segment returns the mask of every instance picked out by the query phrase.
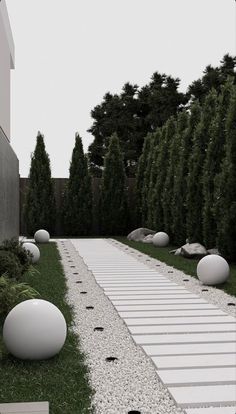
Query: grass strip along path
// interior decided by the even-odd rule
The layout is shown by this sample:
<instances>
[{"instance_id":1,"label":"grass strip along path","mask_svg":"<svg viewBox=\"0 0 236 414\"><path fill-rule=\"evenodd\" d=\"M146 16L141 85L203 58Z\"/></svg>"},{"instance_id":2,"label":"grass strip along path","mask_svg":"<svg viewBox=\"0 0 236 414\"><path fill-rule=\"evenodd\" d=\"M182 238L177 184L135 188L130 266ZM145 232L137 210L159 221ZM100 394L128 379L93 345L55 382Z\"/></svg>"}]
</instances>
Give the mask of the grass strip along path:
<instances>
[{"instance_id":1,"label":"grass strip along path","mask_svg":"<svg viewBox=\"0 0 236 414\"><path fill-rule=\"evenodd\" d=\"M156 247L152 244L146 244L142 242L138 242L130 241L125 237L113 237L118 241L131 247L149 256L165 263L193 277L197 278L197 272L196 274L197 265L199 260L193 259L188 259L180 256L176 256L169 253L169 251L178 248L175 246L169 246L160 248ZM222 290L231 295L236 296L236 268L235 264L230 264L230 275L228 279L225 283L220 285L216 285L215 287Z\"/></svg>"},{"instance_id":2,"label":"grass strip along path","mask_svg":"<svg viewBox=\"0 0 236 414\"><path fill-rule=\"evenodd\" d=\"M56 356L48 360L40 361L22 361L15 358L5 351L0 358L0 403L12 402L49 401L50 407L50 414L82 414L93 413L91 407L91 397L93 392L88 383L88 370L84 362L84 356L77 347L78 343L78 337L69 330L65 344L60 353ZM69 305L65 302L65 296L67 289L59 254L55 243L51 243L46 245L39 245L41 256L39 263L34 266L40 273L35 275L25 274L23 281L28 283L40 293L42 299L50 301L60 309L66 320L68 328L72 325L73 312ZM0 344L2 341L2 327L1 325Z\"/></svg>"}]
</instances>

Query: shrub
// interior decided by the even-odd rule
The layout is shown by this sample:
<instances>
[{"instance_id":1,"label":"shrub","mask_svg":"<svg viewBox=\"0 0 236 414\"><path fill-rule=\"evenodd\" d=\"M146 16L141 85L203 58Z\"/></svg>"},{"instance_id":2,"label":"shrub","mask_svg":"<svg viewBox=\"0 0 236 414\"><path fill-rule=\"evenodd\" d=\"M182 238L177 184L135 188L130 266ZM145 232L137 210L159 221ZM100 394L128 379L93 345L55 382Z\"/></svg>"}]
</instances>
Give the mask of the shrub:
<instances>
[{"instance_id":1,"label":"shrub","mask_svg":"<svg viewBox=\"0 0 236 414\"><path fill-rule=\"evenodd\" d=\"M27 284L25 283L20 283L14 280L8 278L6 274L3 274L0 278L0 315L7 315L12 308L22 301L32 299L40 296L38 292Z\"/></svg>"},{"instance_id":2,"label":"shrub","mask_svg":"<svg viewBox=\"0 0 236 414\"><path fill-rule=\"evenodd\" d=\"M0 251L8 251L14 254L18 259L19 260L22 267L22 273L23 273L29 269L31 264L30 257L26 251L23 246L23 243L18 241L17 239L11 238L13 239L3 241L3 242L0 246Z\"/></svg>"},{"instance_id":3,"label":"shrub","mask_svg":"<svg viewBox=\"0 0 236 414\"><path fill-rule=\"evenodd\" d=\"M0 274L6 273L10 277L8 278L20 279L20 278L22 274L22 268L21 264L19 260L15 254L9 251L0 250Z\"/></svg>"}]
</instances>

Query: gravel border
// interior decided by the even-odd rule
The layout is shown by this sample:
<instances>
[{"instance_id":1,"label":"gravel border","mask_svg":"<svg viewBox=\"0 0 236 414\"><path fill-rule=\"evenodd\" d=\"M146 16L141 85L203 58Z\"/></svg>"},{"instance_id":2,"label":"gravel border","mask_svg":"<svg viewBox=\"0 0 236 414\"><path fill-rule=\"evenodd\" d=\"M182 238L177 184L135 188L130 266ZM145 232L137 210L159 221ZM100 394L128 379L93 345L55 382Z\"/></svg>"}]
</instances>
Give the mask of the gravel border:
<instances>
[{"instance_id":1,"label":"gravel border","mask_svg":"<svg viewBox=\"0 0 236 414\"><path fill-rule=\"evenodd\" d=\"M68 287L67 300L74 308L74 322L73 331L79 336L81 349L85 354L85 360L89 370L89 382L95 393L92 399L92 403L96 414L148 414L184 414L185 411L177 407L168 390L160 381L157 375L155 366L139 345L135 344L125 324L110 301L96 281L91 271L90 272L72 243L77 240L57 240L56 242L60 253ZM106 240L125 251L126 245L117 245L115 240ZM106 357L115 357L119 360L107 362ZM104 331L94 331L94 327L103 327ZM86 306L93 306L95 309L86 309ZM79 293L83 291L88 292L85 294ZM79 279L83 283L76 283ZM129 255L133 253L126 251Z\"/></svg>"}]
</instances>

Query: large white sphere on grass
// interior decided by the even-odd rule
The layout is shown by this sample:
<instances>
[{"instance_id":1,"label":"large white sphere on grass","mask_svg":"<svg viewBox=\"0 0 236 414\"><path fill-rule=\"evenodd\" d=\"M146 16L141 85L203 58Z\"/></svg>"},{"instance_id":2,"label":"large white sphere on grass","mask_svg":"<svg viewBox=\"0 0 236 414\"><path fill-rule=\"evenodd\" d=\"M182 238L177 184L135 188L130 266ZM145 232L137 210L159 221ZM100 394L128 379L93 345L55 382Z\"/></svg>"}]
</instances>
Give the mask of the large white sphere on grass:
<instances>
[{"instance_id":1,"label":"large white sphere on grass","mask_svg":"<svg viewBox=\"0 0 236 414\"><path fill-rule=\"evenodd\" d=\"M153 237L153 244L157 247L164 247L168 245L169 243L169 237L167 233L163 232L157 232Z\"/></svg>"},{"instance_id":2,"label":"large white sphere on grass","mask_svg":"<svg viewBox=\"0 0 236 414\"><path fill-rule=\"evenodd\" d=\"M38 243L48 243L50 238L50 236L49 232L43 229L41 229L35 232L37 233L34 234L34 238L37 244Z\"/></svg>"},{"instance_id":3,"label":"large white sphere on grass","mask_svg":"<svg viewBox=\"0 0 236 414\"><path fill-rule=\"evenodd\" d=\"M203 258L198 262L197 269L197 275L199 279L203 284L208 285L215 285L220 284L225 282L229 276L229 265L225 259L218 255L212 254L213 255L208 255Z\"/></svg>"},{"instance_id":4,"label":"large white sphere on grass","mask_svg":"<svg viewBox=\"0 0 236 414\"><path fill-rule=\"evenodd\" d=\"M40 253L39 249L34 243L26 242L24 243L23 244L23 248L34 256L31 258L31 262L34 263L38 262L38 261L40 257Z\"/></svg>"},{"instance_id":5,"label":"large white sphere on grass","mask_svg":"<svg viewBox=\"0 0 236 414\"><path fill-rule=\"evenodd\" d=\"M47 359L57 354L61 349L66 339L67 329L66 323L64 317L58 308L50 302L39 299L30 299L22 302L14 307L6 317L3 328L3 338L6 346L9 352L16 357L21 359L38 360Z\"/></svg>"}]
</instances>

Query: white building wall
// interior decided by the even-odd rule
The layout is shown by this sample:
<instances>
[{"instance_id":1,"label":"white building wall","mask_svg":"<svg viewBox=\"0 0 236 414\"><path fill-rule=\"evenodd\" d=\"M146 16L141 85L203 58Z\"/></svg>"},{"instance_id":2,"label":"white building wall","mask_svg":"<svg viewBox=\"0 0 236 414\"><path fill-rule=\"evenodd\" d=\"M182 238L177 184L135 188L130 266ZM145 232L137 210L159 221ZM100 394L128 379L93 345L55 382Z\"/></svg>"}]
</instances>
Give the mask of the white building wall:
<instances>
[{"instance_id":1,"label":"white building wall","mask_svg":"<svg viewBox=\"0 0 236 414\"><path fill-rule=\"evenodd\" d=\"M10 71L14 66L14 45L9 21L6 7L5 0L0 0L0 127L10 141Z\"/></svg>"}]
</instances>

